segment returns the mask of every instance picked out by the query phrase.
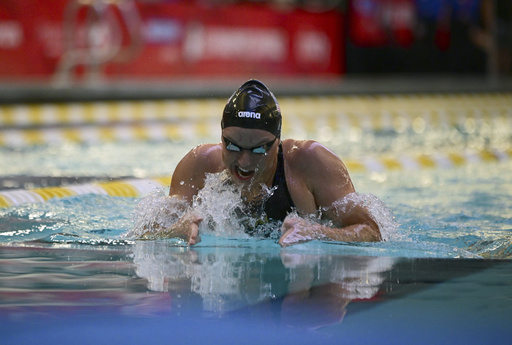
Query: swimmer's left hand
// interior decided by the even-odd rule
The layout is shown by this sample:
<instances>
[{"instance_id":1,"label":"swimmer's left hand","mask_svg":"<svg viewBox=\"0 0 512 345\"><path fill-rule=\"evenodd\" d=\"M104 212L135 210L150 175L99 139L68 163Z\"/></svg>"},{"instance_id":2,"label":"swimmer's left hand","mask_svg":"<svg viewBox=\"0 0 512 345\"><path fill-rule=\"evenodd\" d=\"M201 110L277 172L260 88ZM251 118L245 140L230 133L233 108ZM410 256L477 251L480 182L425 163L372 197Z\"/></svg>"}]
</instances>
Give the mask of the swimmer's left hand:
<instances>
[{"instance_id":1,"label":"swimmer's left hand","mask_svg":"<svg viewBox=\"0 0 512 345\"><path fill-rule=\"evenodd\" d=\"M312 222L298 216L288 216L284 221L282 227L282 235L280 238L278 243L283 247L310 241L316 239L315 235L316 231L315 231L319 224Z\"/></svg>"}]
</instances>

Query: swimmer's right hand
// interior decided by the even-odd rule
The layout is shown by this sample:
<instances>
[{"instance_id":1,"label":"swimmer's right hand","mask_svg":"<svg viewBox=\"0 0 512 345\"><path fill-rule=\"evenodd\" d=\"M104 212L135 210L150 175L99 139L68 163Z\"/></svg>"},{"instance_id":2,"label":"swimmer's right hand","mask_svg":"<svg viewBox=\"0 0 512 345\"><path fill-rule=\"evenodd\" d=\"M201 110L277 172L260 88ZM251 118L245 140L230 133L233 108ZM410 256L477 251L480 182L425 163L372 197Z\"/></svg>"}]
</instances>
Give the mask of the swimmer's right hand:
<instances>
[{"instance_id":1,"label":"swimmer's right hand","mask_svg":"<svg viewBox=\"0 0 512 345\"><path fill-rule=\"evenodd\" d=\"M174 224L168 228L159 230L155 233L156 232L147 232L141 238L150 239L178 238L185 240L190 245L194 245L200 242L201 240L199 233L199 225L203 218L195 214L191 213L187 213Z\"/></svg>"},{"instance_id":2,"label":"swimmer's right hand","mask_svg":"<svg viewBox=\"0 0 512 345\"><path fill-rule=\"evenodd\" d=\"M199 233L199 224L203 219L203 218L197 215L192 214L188 215L187 215L181 219L180 218L180 223L183 219L184 223L184 227L186 232L188 228L187 236L186 236L188 241L187 241L189 245L194 245L200 242L201 240Z\"/></svg>"}]
</instances>

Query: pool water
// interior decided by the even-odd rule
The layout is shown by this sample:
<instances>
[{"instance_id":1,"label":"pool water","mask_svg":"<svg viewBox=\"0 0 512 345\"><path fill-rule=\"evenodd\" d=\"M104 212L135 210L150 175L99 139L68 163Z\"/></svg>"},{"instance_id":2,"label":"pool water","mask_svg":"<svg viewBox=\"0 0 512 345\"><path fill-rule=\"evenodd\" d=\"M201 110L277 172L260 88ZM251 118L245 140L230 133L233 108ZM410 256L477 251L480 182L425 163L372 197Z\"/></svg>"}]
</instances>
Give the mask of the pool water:
<instances>
[{"instance_id":1,"label":"pool water","mask_svg":"<svg viewBox=\"0 0 512 345\"><path fill-rule=\"evenodd\" d=\"M343 245L342 253L413 257L464 258L478 257L509 260L512 256L512 210L508 206L512 189L512 180L509 175L511 162L472 164L452 169L425 169L421 170L361 173L352 174L353 183L360 194L375 195L384 203L395 224L390 240L374 244ZM44 203L25 204L9 208L0 208L0 242L5 243L35 241L47 243L131 244L130 240L120 236L134 226L134 211L143 198L123 198L104 195L86 194L62 198L52 199ZM220 233L210 235L213 240L224 235L221 228ZM165 150L154 143L155 150L164 154ZM155 164L156 174L161 173L159 164ZM160 194L165 196L166 190L162 186Z\"/></svg>"},{"instance_id":2,"label":"pool water","mask_svg":"<svg viewBox=\"0 0 512 345\"><path fill-rule=\"evenodd\" d=\"M403 165L411 168L395 169L374 163L383 155L405 158L419 153L493 149L508 153L510 120L493 125L437 128L425 131L421 124L410 130L361 130L353 127L340 134L325 129L304 133L292 128L288 133L291 137L303 135L322 141L346 161L358 194L377 197L384 204L376 209L390 231L387 241L376 243L344 243L315 241L281 249L274 239L251 238L218 229L204 234L199 245L189 247L177 240L143 241L124 236L134 227L137 205L153 196L125 197L96 194L84 194L0 208L0 330L2 344L94 343L133 344L175 343L192 344L216 343L381 344L464 344L505 343L511 338L512 282L512 211L509 203L512 192L511 162L508 158L489 160L467 159L467 163L435 166ZM130 177L169 176L181 157L193 146L202 141L218 141L218 132L206 137L167 141L83 143L0 148L1 162L17 162L1 165L2 188L25 188L78 183L83 181ZM167 193L162 186L158 195Z\"/></svg>"}]
</instances>

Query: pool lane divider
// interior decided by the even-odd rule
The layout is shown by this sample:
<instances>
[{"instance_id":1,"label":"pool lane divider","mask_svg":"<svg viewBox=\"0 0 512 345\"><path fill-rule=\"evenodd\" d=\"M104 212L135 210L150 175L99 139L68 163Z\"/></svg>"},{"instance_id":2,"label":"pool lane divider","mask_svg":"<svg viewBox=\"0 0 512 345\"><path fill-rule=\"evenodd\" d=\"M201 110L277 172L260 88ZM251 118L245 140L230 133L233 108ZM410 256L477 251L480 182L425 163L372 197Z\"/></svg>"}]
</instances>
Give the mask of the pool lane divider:
<instances>
[{"instance_id":1,"label":"pool lane divider","mask_svg":"<svg viewBox=\"0 0 512 345\"><path fill-rule=\"evenodd\" d=\"M176 140L192 138L219 137L221 112L225 104L225 99L186 99L181 100L129 101L112 101L81 103L13 105L0 105L0 146L17 147L52 144L60 144L66 142L91 143L119 141ZM483 127L506 129L512 127L512 93L481 93L469 94L455 93L451 94L435 94L334 96L280 97L280 105L285 118L283 125L284 136L295 136L296 132L318 133L327 128L342 135L346 129L355 128L366 130L390 130L401 133L411 130L419 134L431 129L456 127L469 133Z\"/></svg>"},{"instance_id":2,"label":"pool lane divider","mask_svg":"<svg viewBox=\"0 0 512 345\"><path fill-rule=\"evenodd\" d=\"M46 187L31 189L20 189L0 191L0 207L10 207L30 203L38 203L47 201L54 198L62 198L87 194L96 194L113 196L118 197L141 197L146 195L157 188L169 186L171 179L170 177L161 177L152 179L126 179L120 180L62 186L56 187Z\"/></svg>"},{"instance_id":3,"label":"pool lane divider","mask_svg":"<svg viewBox=\"0 0 512 345\"><path fill-rule=\"evenodd\" d=\"M47 187L31 189L20 189L0 191L0 207L10 207L30 203L37 203L44 202L53 198L62 198L87 194L98 194L119 197L144 197L155 189L170 186L171 177L160 177L151 179L135 178L93 183L71 185L56 187ZM415 156L368 158L357 160L351 159L343 160L350 173L379 173L395 171L418 170L429 168L452 168L474 163L489 163L506 161L512 159L512 147L505 150L484 150L445 154L437 153L429 155L423 154Z\"/></svg>"},{"instance_id":4,"label":"pool lane divider","mask_svg":"<svg viewBox=\"0 0 512 345\"><path fill-rule=\"evenodd\" d=\"M493 149L471 150L466 150L462 152L456 152L444 153L438 152L431 154L419 154L415 156L404 155L397 157L392 157L386 156L375 158L369 157L359 160L343 160L349 172L354 173L388 172L393 171L419 170L431 168L440 168L445 169L459 167L470 164L489 163L509 161L512 157L512 147L505 149Z\"/></svg>"}]
</instances>

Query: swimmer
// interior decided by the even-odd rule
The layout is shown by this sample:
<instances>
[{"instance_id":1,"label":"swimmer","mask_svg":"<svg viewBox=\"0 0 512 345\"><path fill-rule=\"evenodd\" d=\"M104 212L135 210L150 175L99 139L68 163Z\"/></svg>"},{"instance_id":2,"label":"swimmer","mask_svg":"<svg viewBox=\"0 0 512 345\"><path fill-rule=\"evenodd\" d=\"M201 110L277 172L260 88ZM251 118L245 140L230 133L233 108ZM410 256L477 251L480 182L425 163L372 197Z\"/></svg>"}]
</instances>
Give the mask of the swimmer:
<instances>
[{"instance_id":1,"label":"swimmer","mask_svg":"<svg viewBox=\"0 0 512 345\"><path fill-rule=\"evenodd\" d=\"M282 221L280 245L285 246L317 239L350 242L358 241L367 242L381 240L381 234L378 226L363 205L348 201L340 208L334 206L355 190L347 169L338 156L324 146L312 140L281 139L282 116L278 102L270 90L261 81L249 80L242 85L229 99L224 109L221 124L222 134L221 143L200 145L191 150L178 164L172 176L169 195L180 199L191 206L194 197L204 188L206 175L226 171L233 183L241 187L242 201L251 208L263 210L266 219ZM200 241L199 224L204 220L190 207L189 211L169 228L159 230L161 237L180 238L193 245ZM262 197L262 185L273 191L269 197ZM319 214L322 222L314 221L311 216Z\"/></svg>"}]
</instances>

